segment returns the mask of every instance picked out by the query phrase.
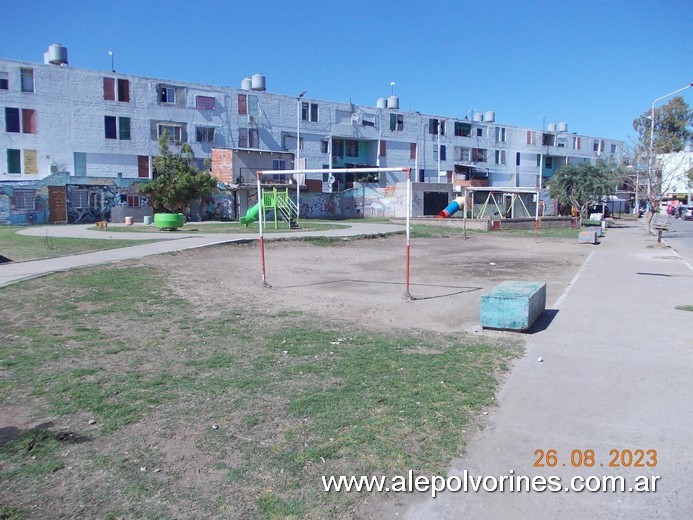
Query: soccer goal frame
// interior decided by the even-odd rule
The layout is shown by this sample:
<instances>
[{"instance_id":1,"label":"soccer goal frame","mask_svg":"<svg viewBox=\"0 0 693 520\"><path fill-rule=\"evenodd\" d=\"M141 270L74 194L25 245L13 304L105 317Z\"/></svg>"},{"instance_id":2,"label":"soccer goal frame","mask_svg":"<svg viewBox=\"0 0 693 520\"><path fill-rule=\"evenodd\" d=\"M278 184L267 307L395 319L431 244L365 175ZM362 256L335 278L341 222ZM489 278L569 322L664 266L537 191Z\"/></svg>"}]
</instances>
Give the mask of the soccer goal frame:
<instances>
[{"instance_id":1,"label":"soccer goal frame","mask_svg":"<svg viewBox=\"0 0 693 520\"><path fill-rule=\"evenodd\" d=\"M297 175L335 173L378 173L401 172L406 174L406 232L405 255L405 291L404 298L411 299L409 280L410 276L410 249L412 196L411 167L400 167L382 168L377 167L373 168L339 168L317 169L273 170L258 170L256 174L258 195L261 202L262 175L292 175L295 181ZM267 282L265 258L264 237L264 211L261 206L259 213L259 239L261 262L262 283L263 287L271 287ZM297 221L300 217L300 184L296 181L297 205Z\"/></svg>"}]
</instances>

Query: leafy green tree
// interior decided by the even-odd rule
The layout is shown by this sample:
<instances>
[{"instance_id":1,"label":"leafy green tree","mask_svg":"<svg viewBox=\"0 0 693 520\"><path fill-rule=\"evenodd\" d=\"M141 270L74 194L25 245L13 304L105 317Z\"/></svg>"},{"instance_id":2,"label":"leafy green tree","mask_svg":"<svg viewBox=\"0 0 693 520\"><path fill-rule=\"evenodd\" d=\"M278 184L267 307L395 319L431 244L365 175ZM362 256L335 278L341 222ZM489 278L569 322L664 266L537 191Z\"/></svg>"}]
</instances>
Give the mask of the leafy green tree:
<instances>
[{"instance_id":1,"label":"leafy green tree","mask_svg":"<svg viewBox=\"0 0 693 520\"><path fill-rule=\"evenodd\" d=\"M691 142L693 134L689 128L693 123L693 114L683 97L675 97L665 105L654 110L654 131L652 135L653 155L683 151L685 146ZM650 135L652 130L651 109L634 119L633 126L638 134L638 144L649 151L650 141Z\"/></svg>"},{"instance_id":2,"label":"leafy green tree","mask_svg":"<svg viewBox=\"0 0 693 520\"><path fill-rule=\"evenodd\" d=\"M677 96L664 106L655 109L653 114L650 108L633 121L633 127L638 134L638 138L628 159L633 169L634 188L637 185L638 199L647 199L650 211L647 216L646 227L649 234L652 219L659 210L663 194L668 191L679 173L671 169L668 176L663 176L661 164L657 159L657 155L673 153L683 151L686 145L691 143L693 136L690 128L693 123L693 112L681 96Z\"/></svg>"},{"instance_id":3,"label":"leafy green tree","mask_svg":"<svg viewBox=\"0 0 693 520\"><path fill-rule=\"evenodd\" d=\"M603 163L595 165L588 163L580 163L562 166L547 183L550 195L556 198L561 205L568 206L577 210L581 218L587 217L587 207L600 202L602 197L614 194L616 186L619 182L618 176L613 168Z\"/></svg>"},{"instance_id":4,"label":"leafy green tree","mask_svg":"<svg viewBox=\"0 0 693 520\"><path fill-rule=\"evenodd\" d=\"M160 155L154 159L155 172L154 179L142 188L142 192L152 198L154 206L164 208L172 213L183 212L188 209L191 202L211 193L216 188L216 181L208 171L200 171L192 165L194 154L188 143L176 143L178 151L171 151L170 134L164 133L159 140Z\"/></svg>"}]
</instances>

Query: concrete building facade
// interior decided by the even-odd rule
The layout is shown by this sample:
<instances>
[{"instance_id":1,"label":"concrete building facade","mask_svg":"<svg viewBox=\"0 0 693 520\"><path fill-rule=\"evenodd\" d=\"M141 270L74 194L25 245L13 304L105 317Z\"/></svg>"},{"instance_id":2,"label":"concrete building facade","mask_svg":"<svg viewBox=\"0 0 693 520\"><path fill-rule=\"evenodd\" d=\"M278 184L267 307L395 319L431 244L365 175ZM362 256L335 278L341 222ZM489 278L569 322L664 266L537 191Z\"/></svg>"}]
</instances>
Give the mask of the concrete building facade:
<instances>
[{"instance_id":1,"label":"concrete building facade","mask_svg":"<svg viewBox=\"0 0 693 520\"><path fill-rule=\"evenodd\" d=\"M547 129L520 128L496 122L494 112L476 113L469 119L401 111L396 96L378 99L373 107L268 92L264 75L242 78L240 88L222 87L118 73L74 68L68 64L66 48L54 43L44 55L44 64L0 59L0 222L30 223L30 216L22 222L21 213L34 211L33 221L70 219L69 214L56 216L52 208L95 204L88 190L73 189L60 195L60 185L119 187L118 204L146 205L146 199L137 197L136 186L152 178L159 136L166 132L175 140L190 143L200 168L209 167L221 183L230 188L253 180L257 169L380 167L410 167L415 182L501 187L533 187L565 164L602 159L620 161L624 145L620 141L568 132L567 123L550 124ZM404 180L403 174L355 175L336 172L295 179L323 192L339 192L356 187L382 189ZM44 200L48 213L35 212L30 200L34 191L44 185L55 188L45 196L63 200ZM297 132L300 136L300 161L296 162ZM211 164L216 149L222 162ZM276 183L292 180L277 174Z\"/></svg>"}]
</instances>

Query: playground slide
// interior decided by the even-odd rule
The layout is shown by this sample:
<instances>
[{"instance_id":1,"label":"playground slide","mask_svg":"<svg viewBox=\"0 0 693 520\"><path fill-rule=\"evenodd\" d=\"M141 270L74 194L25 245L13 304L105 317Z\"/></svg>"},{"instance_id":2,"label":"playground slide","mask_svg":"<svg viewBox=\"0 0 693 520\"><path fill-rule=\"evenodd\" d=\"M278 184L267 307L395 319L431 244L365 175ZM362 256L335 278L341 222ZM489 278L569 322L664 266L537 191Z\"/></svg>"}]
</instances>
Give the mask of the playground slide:
<instances>
[{"instance_id":1,"label":"playground slide","mask_svg":"<svg viewBox=\"0 0 693 520\"><path fill-rule=\"evenodd\" d=\"M457 212L461 208L464 206L464 197L458 197L451 202L448 206L439 213L438 218L449 218Z\"/></svg>"},{"instance_id":2,"label":"playground slide","mask_svg":"<svg viewBox=\"0 0 693 520\"><path fill-rule=\"evenodd\" d=\"M250 223L257 221L259 216L260 203L256 203L256 204L248 209L246 215L240 218L240 222L244 224L244 227L248 227Z\"/></svg>"}]
</instances>

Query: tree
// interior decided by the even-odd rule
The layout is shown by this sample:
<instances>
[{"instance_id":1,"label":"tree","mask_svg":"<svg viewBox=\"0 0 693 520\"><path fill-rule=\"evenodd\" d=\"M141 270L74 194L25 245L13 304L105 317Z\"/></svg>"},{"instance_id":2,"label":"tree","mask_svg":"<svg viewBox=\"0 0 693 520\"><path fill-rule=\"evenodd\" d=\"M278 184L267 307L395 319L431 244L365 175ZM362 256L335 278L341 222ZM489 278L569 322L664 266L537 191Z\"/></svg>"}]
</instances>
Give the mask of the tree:
<instances>
[{"instance_id":1,"label":"tree","mask_svg":"<svg viewBox=\"0 0 693 520\"><path fill-rule=\"evenodd\" d=\"M683 174L676 168L668 168L667 172L663 174L662 162L658 159L658 155L680 152L691 142L693 134L689 128L693 123L693 113L682 97L675 97L667 104L654 110L654 115L651 109L644 113L633 121L633 126L638 134L638 139L629 155L628 161L633 168L634 186L637 190L639 197L647 200L649 207L646 223L646 230L649 235L652 218L659 211L663 194L671 190L672 184Z\"/></svg>"},{"instance_id":2,"label":"tree","mask_svg":"<svg viewBox=\"0 0 693 520\"><path fill-rule=\"evenodd\" d=\"M173 213L186 211L193 200L200 198L211 193L216 186L216 181L208 171L201 171L193 166L194 154L188 143L175 143L180 151L176 152L171 151L169 134L165 133L159 139L160 156L156 157L154 161L155 171L154 179L142 188L141 191L152 198L155 207L161 207Z\"/></svg>"},{"instance_id":3,"label":"tree","mask_svg":"<svg viewBox=\"0 0 693 520\"><path fill-rule=\"evenodd\" d=\"M576 209L581 218L587 217L587 208L601 201L602 197L614 194L619 180L612 167L601 162L596 165L588 163L568 164L560 168L548 182L549 192L552 197L556 197L559 203Z\"/></svg>"}]
</instances>

